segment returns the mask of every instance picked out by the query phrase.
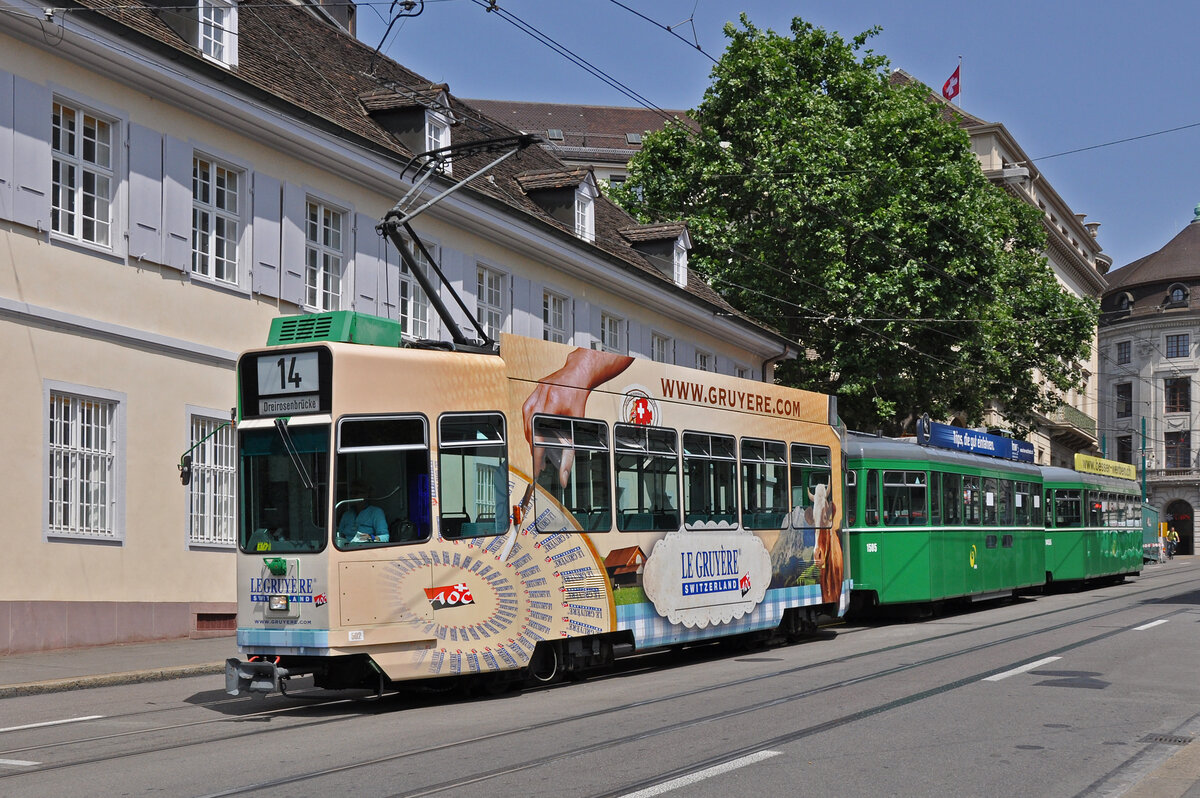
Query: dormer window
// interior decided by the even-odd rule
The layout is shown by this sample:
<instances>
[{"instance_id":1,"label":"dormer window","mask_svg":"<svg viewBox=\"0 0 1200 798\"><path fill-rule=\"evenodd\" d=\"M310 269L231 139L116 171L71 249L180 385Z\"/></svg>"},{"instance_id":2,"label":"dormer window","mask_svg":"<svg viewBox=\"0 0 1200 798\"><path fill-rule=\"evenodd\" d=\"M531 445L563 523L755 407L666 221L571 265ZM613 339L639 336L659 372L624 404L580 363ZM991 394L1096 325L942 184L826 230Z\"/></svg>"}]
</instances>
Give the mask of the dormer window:
<instances>
[{"instance_id":1,"label":"dormer window","mask_svg":"<svg viewBox=\"0 0 1200 798\"><path fill-rule=\"evenodd\" d=\"M199 0L198 5L199 20L197 45L206 58L228 66L237 66L237 6L226 0Z\"/></svg>"},{"instance_id":2,"label":"dormer window","mask_svg":"<svg viewBox=\"0 0 1200 798\"><path fill-rule=\"evenodd\" d=\"M236 0L150 0L148 5L161 20L187 44L196 48L204 59L230 68L238 66L238 17Z\"/></svg>"},{"instance_id":3,"label":"dormer window","mask_svg":"<svg viewBox=\"0 0 1200 798\"><path fill-rule=\"evenodd\" d=\"M371 118L415 156L451 146L451 127L455 122L449 103L448 89L443 83L412 88L408 87L373 91L359 96L360 103ZM450 162L444 162L440 170L445 174L451 174Z\"/></svg>"},{"instance_id":4,"label":"dormer window","mask_svg":"<svg viewBox=\"0 0 1200 798\"><path fill-rule=\"evenodd\" d=\"M686 287L688 280L688 262L687 253L692 243L685 225L679 222L642 225L618 230L631 247L641 254L665 276L680 288Z\"/></svg>"},{"instance_id":5,"label":"dormer window","mask_svg":"<svg viewBox=\"0 0 1200 798\"><path fill-rule=\"evenodd\" d=\"M447 147L451 145L450 126L444 115L434 111L426 111L425 130L425 141L426 151L433 151ZM449 175L452 171L452 164L447 160L442 166L442 173Z\"/></svg>"},{"instance_id":6,"label":"dormer window","mask_svg":"<svg viewBox=\"0 0 1200 798\"><path fill-rule=\"evenodd\" d=\"M545 213L566 227L582 240L590 242L595 241L595 201L598 191L594 176L590 170L585 168L575 168L564 170L538 170L517 175L516 180L529 198L534 203Z\"/></svg>"},{"instance_id":7,"label":"dormer window","mask_svg":"<svg viewBox=\"0 0 1200 798\"><path fill-rule=\"evenodd\" d=\"M1187 304L1189 294L1186 286L1176 283L1169 288L1167 300L1167 304L1172 307L1177 306L1183 306Z\"/></svg>"},{"instance_id":8,"label":"dormer window","mask_svg":"<svg viewBox=\"0 0 1200 798\"><path fill-rule=\"evenodd\" d=\"M688 248L685 242L683 234L675 242L673 252L673 274L675 284L679 287L686 287L688 278L688 263L687 254Z\"/></svg>"},{"instance_id":9,"label":"dormer window","mask_svg":"<svg viewBox=\"0 0 1200 798\"><path fill-rule=\"evenodd\" d=\"M580 184L575 193L575 222L574 227L575 235L584 240L591 242L595 240L595 232L594 201L596 193L596 186L586 179Z\"/></svg>"}]
</instances>

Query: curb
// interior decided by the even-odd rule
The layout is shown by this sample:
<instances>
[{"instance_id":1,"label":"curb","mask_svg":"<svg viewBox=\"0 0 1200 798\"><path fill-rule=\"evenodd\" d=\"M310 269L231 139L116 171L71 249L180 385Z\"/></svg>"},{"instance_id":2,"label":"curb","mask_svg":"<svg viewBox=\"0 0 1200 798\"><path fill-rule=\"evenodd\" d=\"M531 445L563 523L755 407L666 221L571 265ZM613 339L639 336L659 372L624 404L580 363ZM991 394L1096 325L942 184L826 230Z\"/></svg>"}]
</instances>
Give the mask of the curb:
<instances>
[{"instance_id":1,"label":"curb","mask_svg":"<svg viewBox=\"0 0 1200 798\"><path fill-rule=\"evenodd\" d=\"M0 686L0 699L11 697L45 694L109 686L171 680L201 675L210 675L225 672L225 662L219 662L95 675Z\"/></svg>"}]
</instances>

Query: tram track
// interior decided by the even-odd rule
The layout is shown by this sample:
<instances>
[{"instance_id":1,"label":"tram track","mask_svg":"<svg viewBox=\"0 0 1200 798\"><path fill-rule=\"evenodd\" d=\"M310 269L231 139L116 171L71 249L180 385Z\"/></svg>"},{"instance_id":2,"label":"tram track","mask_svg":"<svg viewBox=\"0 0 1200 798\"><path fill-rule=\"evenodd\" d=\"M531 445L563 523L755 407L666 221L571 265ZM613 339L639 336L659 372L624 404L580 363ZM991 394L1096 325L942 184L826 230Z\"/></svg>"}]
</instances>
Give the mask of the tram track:
<instances>
[{"instance_id":1,"label":"tram track","mask_svg":"<svg viewBox=\"0 0 1200 798\"><path fill-rule=\"evenodd\" d=\"M239 795L430 754L434 754L515 734L520 734L693 697L759 681L792 676L800 672L850 663L916 646L999 629L1012 624L1038 621L1082 608L1078 604L964 629L957 629L940 634L732 680L593 711L564 716L545 722L510 727L493 732L269 781L239 787L210 796ZM833 682L723 713L661 726L621 740L579 747L547 758L541 758L403 795L414 796L434 794L564 759L593 753L632 740L645 739L811 697L840 688L861 684L1026 639L1031 634L1021 632L938 656L875 671L852 679ZM5 750L0 756L29 755L38 751L147 735L159 736L176 730L316 711L338 705L366 701L360 698L338 698L328 701L269 709L244 715L208 719L53 742ZM291 733L359 718L360 712L203 739L155 745L122 752L47 764L29 770L0 774L0 780L222 742L249 738L281 731ZM746 749L757 750L764 745L781 744L842 725L904 704L891 702L820 725L797 731ZM1101 609L1090 614L1038 629L1036 634L1046 634L1111 616L1111 610ZM1171 589L1191 575L1185 574L1168 584L1154 584L1138 590L1141 582L1169 577L1166 573L1141 577L1133 595L1145 596ZM232 701L222 700L203 704L148 710L86 722L90 724L158 712L219 706ZM903 703L924 699L983 677L971 676L925 694L907 697ZM1130 598L1129 592L1116 596L1101 597L1083 606L1099 606ZM1072 648L1127 630L1122 627L1067 647ZM386 703L371 702L378 712L392 711L393 700ZM742 752L714 759L710 764L719 764L746 753ZM595 682L611 677L597 676Z\"/></svg>"},{"instance_id":2,"label":"tram track","mask_svg":"<svg viewBox=\"0 0 1200 798\"><path fill-rule=\"evenodd\" d=\"M234 788L204 796L210 798L250 794L430 754L452 751L461 754L462 746L579 721L588 720L761 680L781 677L824 666L835 665L900 649L1057 614L1079 607L1065 607L1038 614L894 645L741 679L580 714L384 756ZM1029 633L1020 633L930 658L882 669L851 679L834 682L733 709L660 726L610 740L577 747L551 755L478 772L462 778L396 794L393 798L416 798L468 788L493 779L665 735L814 697L835 690L852 687L1029 638ZM764 740L650 779L625 786L603 796L616 796L664 782L677 776L718 765L770 748L834 729L888 711L949 692L1006 670L1006 666L990 669L817 724ZM1046 655L1057 655L1127 632L1130 626L1121 626L1051 650ZM1103 611L1040 629L1035 634L1043 635L1111 616L1111 612ZM1093 602L1108 604L1115 597ZM1164 589L1157 585L1142 592Z\"/></svg>"}]
</instances>

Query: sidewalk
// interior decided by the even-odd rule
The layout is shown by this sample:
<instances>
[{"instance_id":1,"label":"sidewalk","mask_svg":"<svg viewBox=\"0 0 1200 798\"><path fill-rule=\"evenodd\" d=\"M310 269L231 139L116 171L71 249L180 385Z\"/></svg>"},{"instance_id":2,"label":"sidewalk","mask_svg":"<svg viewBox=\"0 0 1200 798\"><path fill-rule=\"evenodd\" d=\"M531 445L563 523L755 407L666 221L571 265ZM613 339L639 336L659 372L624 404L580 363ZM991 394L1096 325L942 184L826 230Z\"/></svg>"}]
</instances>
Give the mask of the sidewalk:
<instances>
[{"instance_id":1,"label":"sidewalk","mask_svg":"<svg viewBox=\"0 0 1200 798\"><path fill-rule=\"evenodd\" d=\"M201 639L184 639L16 654L0 657L0 698L140 682L155 681L198 675L223 673L225 659L239 656L234 636Z\"/></svg>"}]
</instances>

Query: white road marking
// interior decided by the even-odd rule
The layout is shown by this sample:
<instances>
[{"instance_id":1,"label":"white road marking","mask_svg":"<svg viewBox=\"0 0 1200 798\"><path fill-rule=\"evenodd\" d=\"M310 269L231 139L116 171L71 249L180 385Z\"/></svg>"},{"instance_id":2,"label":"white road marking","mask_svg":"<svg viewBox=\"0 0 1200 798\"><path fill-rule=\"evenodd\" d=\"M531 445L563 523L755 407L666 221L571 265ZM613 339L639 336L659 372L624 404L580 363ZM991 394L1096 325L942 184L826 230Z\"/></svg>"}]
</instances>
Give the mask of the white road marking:
<instances>
[{"instance_id":1,"label":"white road marking","mask_svg":"<svg viewBox=\"0 0 1200 798\"><path fill-rule=\"evenodd\" d=\"M86 716L36 723L10 727L0 728L0 733L27 729L57 725L103 718L105 716L95 715L90 716Z\"/></svg>"},{"instance_id":2,"label":"white road marking","mask_svg":"<svg viewBox=\"0 0 1200 798\"><path fill-rule=\"evenodd\" d=\"M1160 619L1134 628L1134 630L1139 631L1143 631L1168 622L1167 619Z\"/></svg>"},{"instance_id":3,"label":"white road marking","mask_svg":"<svg viewBox=\"0 0 1200 798\"><path fill-rule=\"evenodd\" d=\"M39 762L19 760L0 759L0 766L30 767L39 765Z\"/></svg>"},{"instance_id":4,"label":"white road marking","mask_svg":"<svg viewBox=\"0 0 1200 798\"><path fill-rule=\"evenodd\" d=\"M1060 659L1060 657L1055 656L1045 658L1007 671L984 678L983 681L999 681L1003 679L1029 671L1041 666Z\"/></svg>"},{"instance_id":5,"label":"white road marking","mask_svg":"<svg viewBox=\"0 0 1200 798\"><path fill-rule=\"evenodd\" d=\"M712 777L727 772L780 755L781 751L762 751L684 776L632 793L626 794L621 798L651 798L682 787L687 786Z\"/></svg>"}]
</instances>

